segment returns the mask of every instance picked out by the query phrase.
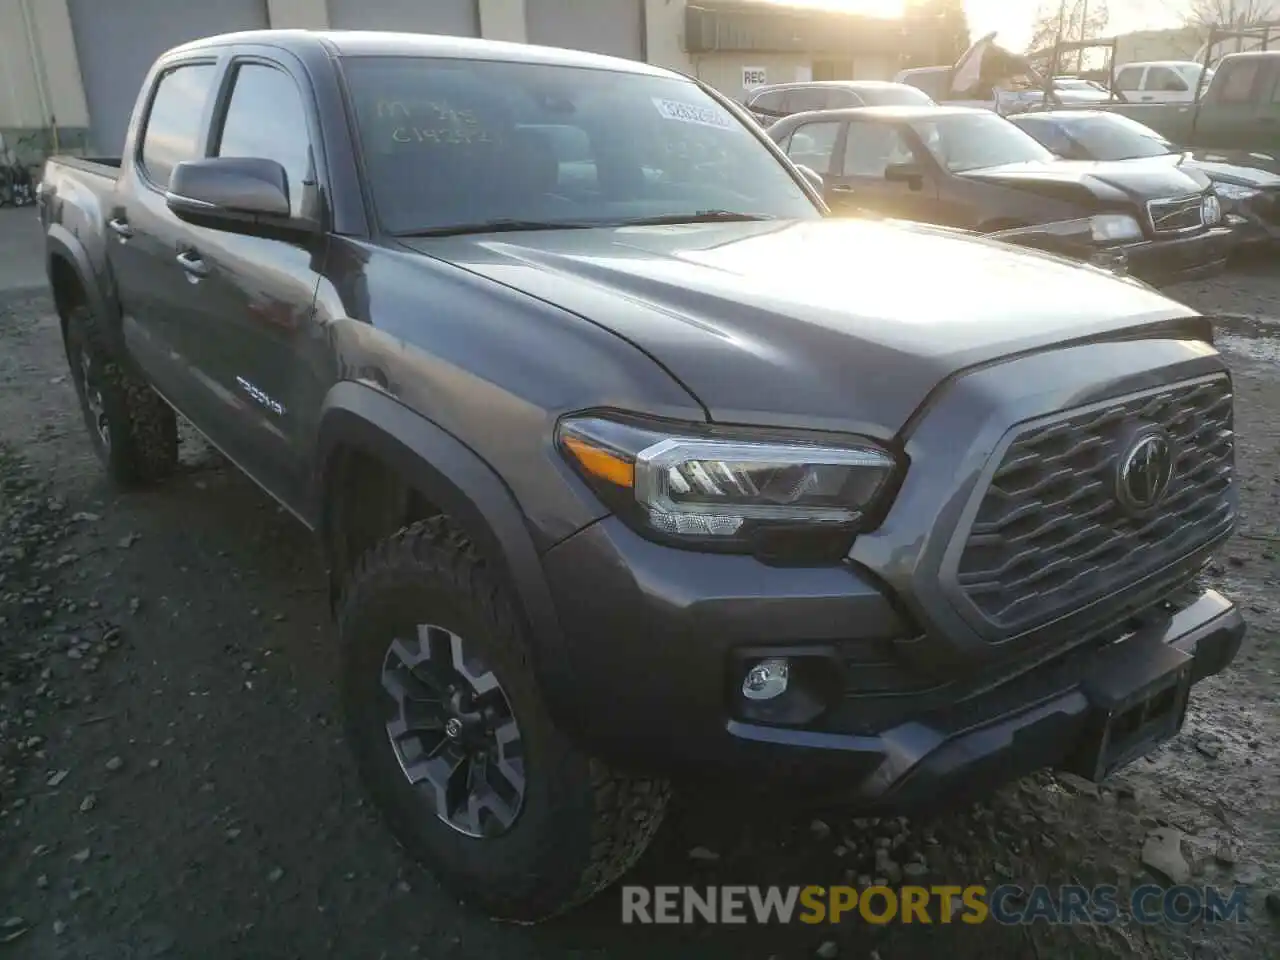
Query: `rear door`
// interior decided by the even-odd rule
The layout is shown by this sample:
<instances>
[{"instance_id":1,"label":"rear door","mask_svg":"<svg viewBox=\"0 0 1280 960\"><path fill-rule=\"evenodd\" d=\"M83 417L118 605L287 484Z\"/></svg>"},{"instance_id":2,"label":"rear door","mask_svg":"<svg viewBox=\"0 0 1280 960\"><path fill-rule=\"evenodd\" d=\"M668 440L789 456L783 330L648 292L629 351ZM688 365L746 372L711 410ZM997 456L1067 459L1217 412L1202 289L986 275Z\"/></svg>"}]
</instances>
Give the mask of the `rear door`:
<instances>
[{"instance_id":1,"label":"rear door","mask_svg":"<svg viewBox=\"0 0 1280 960\"><path fill-rule=\"evenodd\" d=\"M190 301L190 282L177 258L189 229L169 211L164 196L171 172L179 162L203 156L203 136L212 106L219 67L215 56L167 60L140 101L140 116L132 142L132 155L125 159L114 205L108 211L108 257L116 283L123 316L123 332L127 348L165 398L198 423L202 390L189 374L190 346L182 338L183 327L176 312Z\"/></svg>"},{"instance_id":2,"label":"rear door","mask_svg":"<svg viewBox=\"0 0 1280 960\"><path fill-rule=\"evenodd\" d=\"M845 137L828 181L828 202L837 213L856 214L869 212L892 218L934 222L937 216L938 181L930 158L916 146L915 139L905 125L866 119L855 119L848 122ZM903 170L909 164L919 175L909 180L888 179L892 169Z\"/></svg>"}]
</instances>

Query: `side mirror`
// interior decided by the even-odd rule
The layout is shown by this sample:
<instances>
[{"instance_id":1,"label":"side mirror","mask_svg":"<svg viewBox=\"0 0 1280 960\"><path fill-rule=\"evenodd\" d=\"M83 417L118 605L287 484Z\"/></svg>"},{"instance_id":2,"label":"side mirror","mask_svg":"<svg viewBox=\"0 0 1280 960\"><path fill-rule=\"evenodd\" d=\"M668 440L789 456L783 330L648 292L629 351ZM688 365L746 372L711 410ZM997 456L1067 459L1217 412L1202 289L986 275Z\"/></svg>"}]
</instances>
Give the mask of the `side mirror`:
<instances>
[{"instance_id":1,"label":"side mirror","mask_svg":"<svg viewBox=\"0 0 1280 960\"><path fill-rule=\"evenodd\" d=\"M796 164L797 168L804 177L814 188L818 193L822 194L825 190L825 182L823 177L811 168L802 164Z\"/></svg>"},{"instance_id":2,"label":"side mirror","mask_svg":"<svg viewBox=\"0 0 1280 960\"><path fill-rule=\"evenodd\" d=\"M923 183L923 172L917 163L897 163L886 166L884 177L887 181L907 183L911 189L916 190L920 189Z\"/></svg>"},{"instance_id":3,"label":"side mirror","mask_svg":"<svg viewBox=\"0 0 1280 960\"><path fill-rule=\"evenodd\" d=\"M261 158L235 158L225 157L180 162L172 171L165 203L175 215L186 222L218 229L254 234L266 229L308 231L312 226L291 217L288 176L282 165L275 161Z\"/></svg>"}]
</instances>

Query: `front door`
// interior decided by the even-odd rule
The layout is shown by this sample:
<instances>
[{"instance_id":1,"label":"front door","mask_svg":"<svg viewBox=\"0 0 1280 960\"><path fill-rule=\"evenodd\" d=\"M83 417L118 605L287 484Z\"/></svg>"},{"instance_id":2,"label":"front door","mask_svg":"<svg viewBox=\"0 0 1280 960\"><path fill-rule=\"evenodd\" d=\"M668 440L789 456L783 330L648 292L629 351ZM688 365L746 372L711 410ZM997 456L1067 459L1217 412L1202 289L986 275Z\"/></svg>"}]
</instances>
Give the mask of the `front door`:
<instances>
[{"instance_id":1,"label":"front door","mask_svg":"<svg viewBox=\"0 0 1280 960\"><path fill-rule=\"evenodd\" d=\"M918 151L906 127L897 123L858 119L849 121L842 147L832 165L832 171L828 178L828 202L836 212L849 214L868 213L898 219L935 222L937 217L938 186L932 163Z\"/></svg>"},{"instance_id":2,"label":"front door","mask_svg":"<svg viewBox=\"0 0 1280 960\"><path fill-rule=\"evenodd\" d=\"M789 137L782 141L781 146L795 164L806 167L823 176L826 185L827 203L831 204L830 178L835 165L836 153L844 122L837 120L816 120L804 123L794 129Z\"/></svg>"},{"instance_id":3,"label":"front door","mask_svg":"<svg viewBox=\"0 0 1280 960\"><path fill-rule=\"evenodd\" d=\"M319 383L331 379L331 372L314 368L328 347L314 329L314 301L325 245L322 237L292 239L244 235L222 230L191 227L184 255L190 275L191 310L186 312L184 339L194 344L193 361L218 406L210 438L280 500L300 510L306 484L310 420L322 403ZM257 55L233 58L222 115L213 117L212 156L267 158L281 163L287 174L292 212L295 217L315 216L316 178L311 159L314 125L300 88L282 65Z\"/></svg>"}]
</instances>

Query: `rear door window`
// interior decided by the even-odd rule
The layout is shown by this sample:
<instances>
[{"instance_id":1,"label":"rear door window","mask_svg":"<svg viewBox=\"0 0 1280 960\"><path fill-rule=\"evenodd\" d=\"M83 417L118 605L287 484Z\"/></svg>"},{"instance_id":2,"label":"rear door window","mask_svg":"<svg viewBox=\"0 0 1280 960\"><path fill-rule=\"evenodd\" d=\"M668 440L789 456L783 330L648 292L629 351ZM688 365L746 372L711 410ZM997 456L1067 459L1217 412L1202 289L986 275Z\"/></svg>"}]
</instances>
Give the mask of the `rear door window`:
<instances>
[{"instance_id":1,"label":"rear door window","mask_svg":"<svg viewBox=\"0 0 1280 960\"><path fill-rule=\"evenodd\" d=\"M750 103L750 110L769 117L781 117L785 115L784 107L785 91L767 91L756 96Z\"/></svg>"},{"instance_id":2,"label":"rear door window","mask_svg":"<svg viewBox=\"0 0 1280 960\"><path fill-rule=\"evenodd\" d=\"M1143 67L1125 67L1116 74L1115 81L1115 89L1123 91L1138 91L1142 89Z\"/></svg>"},{"instance_id":3,"label":"rear door window","mask_svg":"<svg viewBox=\"0 0 1280 960\"><path fill-rule=\"evenodd\" d=\"M200 141L205 110L217 72L216 65L211 63L179 65L161 75L149 109L139 153L140 164L145 178L158 188L167 188L173 170L178 163L204 156L203 145Z\"/></svg>"},{"instance_id":4,"label":"rear door window","mask_svg":"<svg viewBox=\"0 0 1280 960\"><path fill-rule=\"evenodd\" d=\"M1214 78L1214 86L1220 88L1219 97L1222 103L1245 104L1254 100L1254 90L1261 71L1262 60L1243 60L1226 64Z\"/></svg>"},{"instance_id":5,"label":"rear door window","mask_svg":"<svg viewBox=\"0 0 1280 960\"><path fill-rule=\"evenodd\" d=\"M852 90L841 88L833 88L828 91L827 109L858 107L864 105L864 100L860 95Z\"/></svg>"},{"instance_id":6,"label":"rear door window","mask_svg":"<svg viewBox=\"0 0 1280 960\"><path fill-rule=\"evenodd\" d=\"M786 110L788 114L792 114L827 109L828 101L827 91L820 88L797 88L789 91L786 100Z\"/></svg>"},{"instance_id":7,"label":"rear door window","mask_svg":"<svg viewBox=\"0 0 1280 960\"><path fill-rule=\"evenodd\" d=\"M1153 66L1148 69L1144 89L1150 92L1186 92L1189 88L1185 80L1176 72L1168 67L1162 66Z\"/></svg>"}]
</instances>

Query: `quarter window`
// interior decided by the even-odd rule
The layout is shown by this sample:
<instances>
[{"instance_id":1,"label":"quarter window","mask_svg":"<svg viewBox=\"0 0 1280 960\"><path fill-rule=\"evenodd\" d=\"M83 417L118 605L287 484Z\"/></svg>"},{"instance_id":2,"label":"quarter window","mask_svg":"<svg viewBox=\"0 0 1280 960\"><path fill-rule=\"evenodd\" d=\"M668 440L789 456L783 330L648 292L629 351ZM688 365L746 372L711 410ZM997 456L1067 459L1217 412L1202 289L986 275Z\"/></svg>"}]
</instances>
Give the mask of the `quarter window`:
<instances>
[{"instance_id":1,"label":"quarter window","mask_svg":"<svg viewBox=\"0 0 1280 960\"><path fill-rule=\"evenodd\" d=\"M216 73L215 64L189 64L169 70L160 77L149 111L141 146L141 165L146 178L160 188L167 187L174 167L181 162L203 156L202 145L199 141L204 110Z\"/></svg>"},{"instance_id":2,"label":"quarter window","mask_svg":"<svg viewBox=\"0 0 1280 960\"><path fill-rule=\"evenodd\" d=\"M1143 68L1128 67L1120 70L1116 75L1115 82L1115 88L1124 91L1136 91L1141 89L1141 85Z\"/></svg>"},{"instance_id":3,"label":"quarter window","mask_svg":"<svg viewBox=\"0 0 1280 960\"><path fill-rule=\"evenodd\" d=\"M302 186L310 177L309 137L303 101L294 80L282 70L257 63L246 63L237 68L232 93L224 119L216 155L222 157L248 157L275 160L286 170L292 213L301 215Z\"/></svg>"}]
</instances>

